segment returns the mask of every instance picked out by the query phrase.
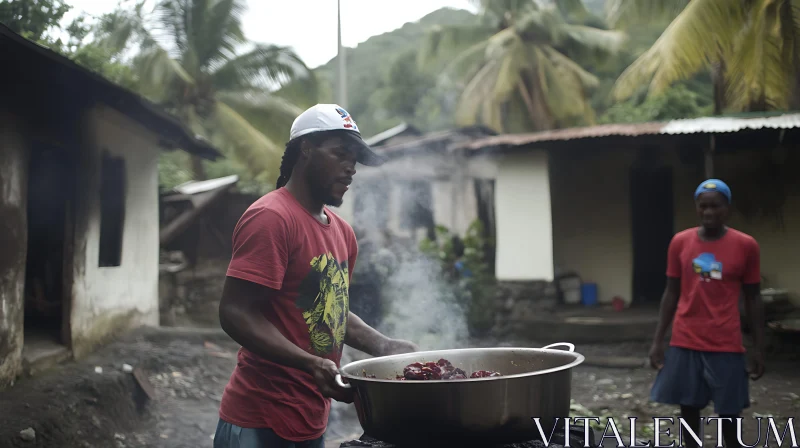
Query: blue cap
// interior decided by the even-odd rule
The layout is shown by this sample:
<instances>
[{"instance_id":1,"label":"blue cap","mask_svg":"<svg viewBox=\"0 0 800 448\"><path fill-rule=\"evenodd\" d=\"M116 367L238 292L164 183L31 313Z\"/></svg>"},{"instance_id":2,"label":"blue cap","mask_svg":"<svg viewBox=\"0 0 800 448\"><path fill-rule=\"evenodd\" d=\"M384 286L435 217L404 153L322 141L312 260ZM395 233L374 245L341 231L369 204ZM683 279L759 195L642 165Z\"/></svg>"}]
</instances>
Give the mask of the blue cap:
<instances>
[{"instance_id":1,"label":"blue cap","mask_svg":"<svg viewBox=\"0 0 800 448\"><path fill-rule=\"evenodd\" d=\"M695 192L694 198L697 199L700 194L708 192L716 192L720 193L727 198L727 199L730 204L732 195L730 189L726 183L718 179L709 179L700 184L697 188Z\"/></svg>"}]
</instances>

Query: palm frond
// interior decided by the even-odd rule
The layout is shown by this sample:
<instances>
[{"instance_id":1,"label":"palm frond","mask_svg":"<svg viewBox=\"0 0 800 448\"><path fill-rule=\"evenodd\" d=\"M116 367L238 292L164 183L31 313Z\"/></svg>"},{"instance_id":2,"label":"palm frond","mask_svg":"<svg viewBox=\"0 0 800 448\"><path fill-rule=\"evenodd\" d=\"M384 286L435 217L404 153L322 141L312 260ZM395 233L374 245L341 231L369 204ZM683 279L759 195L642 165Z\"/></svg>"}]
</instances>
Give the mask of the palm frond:
<instances>
[{"instance_id":1,"label":"palm frond","mask_svg":"<svg viewBox=\"0 0 800 448\"><path fill-rule=\"evenodd\" d=\"M613 96L618 100L628 99L641 85L650 84L649 90L651 94L657 94L674 82L687 79L714 60L725 59L731 55L736 37L745 24L745 15L738 2L711 0L693 0L673 21L661 35L654 45L629 66L618 79L613 90Z\"/></svg>"},{"instance_id":2,"label":"palm frond","mask_svg":"<svg viewBox=\"0 0 800 448\"><path fill-rule=\"evenodd\" d=\"M560 0L555 3L562 16L572 23L582 23L588 19L591 14L587 9L583 1L584 0Z\"/></svg>"},{"instance_id":3,"label":"palm frond","mask_svg":"<svg viewBox=\"0 0 800 448\"><path fill-rule=\"evenodd\" d=\"M625 28L633 24L644 22L657 22L665 20L671 20L677 17L686 7L690 3L689 0L606 0L604 7L606 15L606 20L611 27L616 28ZM721 0L722 3L728 0Z\"/></svg>"},{"instance_id":4,"label":"palm frond","mask_svg":"<svg viewBox=\"0 0 800 448\"><path fill-rule=\"evenodd\" d=\"M617 54L623 47L627 40L627 36L624 32L609 30L603 30L591 27L580 25L564 25L564 31L566 38L566 42L563 48L568 52L581 59L585 58L590 59L601 59L608 56Z\"/></svg>"},{"instance_id":5,"label":"palm frond","mask_svg":"<svg viewBox=\"0 0 800 448\"><path fill-rule=\"evenodd\" d=\"M545 46L540 49L544 56L539 58L548 82L546 90L547 94L545 98L552 115L558 121L572 124L579 118L585 120L588 124L592 124L593 114L589 99L589 91L597 86L599 82L598 78L581 67L570 59L551 47Z\"/></svg>"},{"instance_id":6,"label":"palm frond","mask_svg":"<svg viewBox=\"0 0 800 448\"><path fill-rule=\"evenodd\" d=\"M429 70L444 60L451 55L457 55L492 36L496 30L485 26L452 26L446 27L438 26L432 28L428 31L420 49L418 53L418 64L422 70Z\"/></svg>"},{"instance_id":7,"label":"palm frond","mask_svg":"<svg viewBox=\"0 0 800 448\"><path fill-rule=\"evenodd\" d=\"M783 23L780 19L780 9L783 5L775 1L759 0L749 12L750 20L737 39L736 50L729 63L729 71L726 98L728 106L734 110L750 110L787 109L793 88L793 82L795 78L794 61L791 55L793 51L793 23ZM791 29L785 30L785 25Z\"/></svg>"},{"instance_id":8,"label":"palm frond","mask_svg":"<svg viewBox=\"0 0 800 448\"><path fill-rule=\"evenodd\" d=\"M137 46L142 49L147 50L160 46L145 25L149 20L144 11L145 1L142 1L130 10L119 9L101 16L93 29L95 37L94 45L113 55L120 54L130 47Z\"/></svg>"},{"instance_id":9,"label":"palm frond","mask_svg":"<svg viewBox=\"0 0 800 448\"><path fill-rule=\"evenodd\" d=\"M251 90L249 91L225 91L217 92L215 96L216 100L225 104L244 118L255 128L271 140L282 142L288 140L288 132L294 119L304 111L292 102L272 93L261 90Z\"/></svg>"},{"instance_id":10,"label":"palm frond","mask_svg":"<svg viewBox=\"0 0 800 448\"><path fill-rule=\"evenodd\" d=\"M252 126L247 120L226 104L222 102L218 102L215 108L215 113L209 118L207 127L214 130L210 137L219 147L226 151L255 177L265 178L272 183L277 178L282 153L282 148Z\"/></svg>"},{"instance_id":11,"label":"palm frond","mask_svg":"<svg viewBox=\"0 0 800 448\"><path fill-rule=\"evenodd\" d=\"M502 121L496 118L498 105L494 100L493 93L500 64L498 60L488 60L465 87L461 95L455 118L458 125L469 126L481 122L499 132L504 132Z\"/></svg>"},{"instance_id":12,"label":"palm frond","mask_svg":"<svg viewBox=\"0 0 800 448\"><path fill-rule=\"evenodd\" d=\"M458 80L474 76L475 68L479 66L480 62L484 60L489 42L488 40L484 40L475 44L469 48L459 53L457 57L449 62L442 71L443 76Z\"/></svg>"},{"instance_id":13,"label":"palm frond","mask_svg":"<svg viewBox=\"0 0 800 448\"><path fill-rule=\"evenodd\" d=\"M284 86L290 82L295 81L302 82L304 88L309 90L309 95L316 96L317 82L311 71L302 60L291 48L274 45L258 44L250 51L229 60L212 74L212 82L215 88L222 90L255 89L271 89Z\"/></svg>"},{"instance_id":14,"label":"palm frond","mask_svg":"<svg viewBox=\"0 0 800 448\"><path fill-rule=\"evenodd\" d=\"M218 64L234 56L239 45L247 43L241 25L241 18L246 8L243 0L190 0L188 10L185 14L189 45L196 56L198 65L205 68Z\"/></svg>"},{"instance_id":15,"label":"palm frond","mask_svg":"<svg viewBox=\"0 0 800 448\"><path fill-rule=\"evenodd\" d=\"M154 47L142 51L134 58L133 69L139 81L139 93L156 102L171 101L176 95L180 95L186 90L187 86L193 86L195 82L194 78L182 68L179 62L171 58L167 51L160 47Z\"/></svg>"}]
</instances>

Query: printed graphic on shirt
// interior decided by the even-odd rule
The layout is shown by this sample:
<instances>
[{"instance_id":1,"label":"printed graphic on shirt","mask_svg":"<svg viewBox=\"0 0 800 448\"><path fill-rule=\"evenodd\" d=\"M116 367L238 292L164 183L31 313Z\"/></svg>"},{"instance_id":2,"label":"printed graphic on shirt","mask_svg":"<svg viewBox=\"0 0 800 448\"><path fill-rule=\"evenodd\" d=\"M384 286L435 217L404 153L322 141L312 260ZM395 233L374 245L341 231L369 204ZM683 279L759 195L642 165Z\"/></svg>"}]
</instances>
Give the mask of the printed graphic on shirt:
<instances>
[{"instance_id":1,"label":"printed graphic on shirt","mask_svg":"<svg viewBox=\"0 0 800 448\"><path fill-rule=\"evenodd\" d=\"M720 280L722 279L723 266L721 262L717 261L714 254L708 253L704 253L693 260L693 266L694 272L698 274L704 281L710 281L711 279Z\"/></svg>"},{"instance_id":2,"label":"printed graphic on shirt","mask_svg":"<svg viewBox=\"0 0 800 448\"><path fill-rule=\"evenodd\" d=\"M310 349L318 355L328 355L341 352L344 340L349 309L349 277L347 261L339 263L330 252L316 257L311 260L311 270L301 286L296 304L302 311L305 322L307 324L310 338Z\"/></svg>"}]
</instances>

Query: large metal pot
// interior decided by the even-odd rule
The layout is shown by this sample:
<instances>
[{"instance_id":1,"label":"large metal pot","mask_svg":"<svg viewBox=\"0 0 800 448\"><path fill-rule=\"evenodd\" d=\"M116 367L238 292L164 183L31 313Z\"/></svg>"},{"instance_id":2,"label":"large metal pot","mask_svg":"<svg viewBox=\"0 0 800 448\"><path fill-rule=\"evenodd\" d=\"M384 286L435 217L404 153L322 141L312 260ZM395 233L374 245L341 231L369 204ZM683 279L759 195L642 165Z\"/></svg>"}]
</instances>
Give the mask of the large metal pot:
<instances>
[{"instance_id":1,"label":"large metal pot","mask_svg":"<svg viewBox=\"0 0 800 448\"><path fill-rule=\"evenodd\" d=\"M533 417L538 417L547 436L557 420L568 417L570 410L572 369L584 361L584 356L574 352L574 345L569 343L555 343L542 348L474 348L420 352L367 359L350 363L342 367L336 379L340 386L355 388L355 404L361 425L367 435L389 443L421 446L444 440L470 443L518 443L538 438L539 433ZM503 376L497 377L455 380L423 381L397 381L396 376L401 375L405 366L414 362L438 361L442 357L469 374L477 370L499 371ZM558 346L567 346L569 351L551 349ZM376 375L374 379L365 375Z\"/></svg>"}]
</instances>

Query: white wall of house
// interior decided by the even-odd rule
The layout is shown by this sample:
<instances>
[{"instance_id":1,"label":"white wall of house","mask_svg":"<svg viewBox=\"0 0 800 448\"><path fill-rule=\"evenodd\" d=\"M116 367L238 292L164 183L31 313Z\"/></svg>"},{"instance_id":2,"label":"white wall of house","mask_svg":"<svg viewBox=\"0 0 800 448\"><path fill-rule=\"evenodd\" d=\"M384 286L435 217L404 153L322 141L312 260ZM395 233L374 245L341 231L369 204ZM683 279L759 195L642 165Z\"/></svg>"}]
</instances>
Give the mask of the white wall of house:
<instances>
[{"instance_id":1,"label":"white wall of house","mask_svg":"<svg viewBox=\"0 0 800 448\"><path fill-rule=\"evenodd\" d=\"M501 156L498 161L498 173L496 181L496 240L497 245L496 266L496 276L498 280L511 281L552 280L554 276L553 259L553 233L551 211L551 199L548 160L547 153L540 151L533 151L528 153Z\"/></svg>"},{"instance_id":2,"label":"white wall of house","mask_svg":"<svg viewBox=\"0 0 800 448\"><path fill-rule=\"evenodd\" d=\"M73 293L71 328L76 355L119 330L140 325L158 325L158 264L159 242L158 209L158 171L157 166L159 151L155 135L110 108L99 107L88 113L88 146L84 167L93 167L83 173L97 173L85 181L85 235L84 244L76 246L75 283ZM125 212L120 266L111 267L99 267L99 245L101 224L100 195L101 153L106 150L112 155L124 158L126 183Z\"/></svg>"},{"instance_id":3,"label":"white wall of house","mask_svg":"<svg viewBox=\"0 0 800 448\"><path fill-rule=\"evenodd\" d=\"M0 389L12 382L20 370L22 365L24 292L27 231L26 195L27 185L27 160L28 156L26 143L19 131L19 125L13 114L0 110L0 249L0 302Z\"/></svg>"}]
</instances>

